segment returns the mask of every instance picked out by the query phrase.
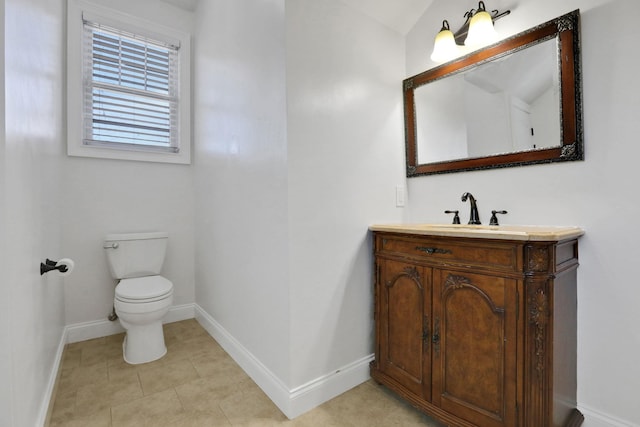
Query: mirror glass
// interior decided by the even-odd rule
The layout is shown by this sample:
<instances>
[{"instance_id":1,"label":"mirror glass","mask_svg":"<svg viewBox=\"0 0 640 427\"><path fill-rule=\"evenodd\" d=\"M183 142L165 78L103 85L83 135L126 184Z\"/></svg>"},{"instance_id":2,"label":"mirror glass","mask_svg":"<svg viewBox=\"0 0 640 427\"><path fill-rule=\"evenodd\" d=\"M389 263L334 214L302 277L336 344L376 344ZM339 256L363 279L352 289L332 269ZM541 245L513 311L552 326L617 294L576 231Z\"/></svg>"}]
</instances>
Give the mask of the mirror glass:
<instances>
[{"instance_id":1,"label":"mirror glass","mask_svg":"<svg viewBox=\"0 0 640 427\"><path fill-rule=\"evenodd\" d=\"M421 86L415 90L415 115L421 119L416 123L417 153L419 163L435 162L473 157L481 157L511 152L524 151L561 145L559 82L557 41L552 39L498 60L485 63L461 73Z\"/></svg>"},{"instance_id":2,"label":"mirror glass","mask_svg":"<svg viewBox=\"0 0 640 427\"><path fill-rule=\"evenodd\" d=\"M407 149L407 176L521 165L536 163L582 159L581 107L580 100L579 43L577 31L578 12L576 11L460 59L405 80L405 122Z\"/></svg>"}]
</instances>

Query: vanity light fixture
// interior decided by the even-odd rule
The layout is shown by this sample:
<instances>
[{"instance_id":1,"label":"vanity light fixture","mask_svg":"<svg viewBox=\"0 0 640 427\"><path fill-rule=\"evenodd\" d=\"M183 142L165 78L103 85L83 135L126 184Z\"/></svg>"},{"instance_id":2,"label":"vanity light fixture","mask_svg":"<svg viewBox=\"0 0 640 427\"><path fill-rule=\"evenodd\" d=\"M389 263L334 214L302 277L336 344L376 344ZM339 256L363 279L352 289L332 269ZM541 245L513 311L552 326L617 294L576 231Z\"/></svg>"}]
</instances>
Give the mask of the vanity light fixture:
<instances>
[{"instance_id":1,"label":"vanity light fixture","mask_svg":"<svg viewBox=\"0 0 640 427\"><path fill-rule=\"evenodd\" d=\"M445 62L455 58L465 53L465 48L474 50L496 41L497 35L493 25L494 21L511 13L509 10L500 13L498 10L494 10L490 13L486 11L485 5L483 1L479 1L478 8L467 11L463 16L467 19L460 29L455 33L451 31L447 20L444 20L441 30L437 35L434 44L434 48L430 58L435 62Z\"/></svg>"}]
</instances>

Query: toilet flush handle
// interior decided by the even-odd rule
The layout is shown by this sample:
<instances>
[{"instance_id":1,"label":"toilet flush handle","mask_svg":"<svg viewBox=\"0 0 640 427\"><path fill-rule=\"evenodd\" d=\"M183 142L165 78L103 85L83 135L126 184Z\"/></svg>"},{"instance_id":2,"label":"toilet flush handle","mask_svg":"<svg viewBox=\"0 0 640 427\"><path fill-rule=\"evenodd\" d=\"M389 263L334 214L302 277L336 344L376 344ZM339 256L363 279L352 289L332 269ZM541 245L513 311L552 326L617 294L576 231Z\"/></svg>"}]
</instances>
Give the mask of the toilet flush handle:
<instances>
[{"instance_id":1,"label":"toilet flush handle","mask_svg":"<svg viewBox=\"0 0 640 427\"><path fill-rule=\"evenodd\" d=\"M119 247L119 243L117 242L113 242L109 244L107 243L106 242L103 246L104 249L117 249Z\"/></svg>"}]
</instances>

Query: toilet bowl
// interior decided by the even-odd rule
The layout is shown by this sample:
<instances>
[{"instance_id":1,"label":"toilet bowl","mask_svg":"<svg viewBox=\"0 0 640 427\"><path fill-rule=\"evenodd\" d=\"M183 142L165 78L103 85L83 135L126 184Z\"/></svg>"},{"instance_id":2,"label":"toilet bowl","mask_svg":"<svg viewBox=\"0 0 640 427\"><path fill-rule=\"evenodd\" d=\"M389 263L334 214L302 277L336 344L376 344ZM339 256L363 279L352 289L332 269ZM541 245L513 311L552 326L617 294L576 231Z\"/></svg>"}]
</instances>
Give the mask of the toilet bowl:
<instances>
[{"instance_id":1,"label":"toilet bowl","mask_svg":"<svg viewBox=\"0 0 640 427\"><path fill-rule=\"evenodd\" d=\"M132 364L148 363L164 356L167 351L163 334L162 319L173 303L173 283L159 274L164 260L168 235L165 231L145 233L111 234L106 237L103 247L106 252L109 266L112 276L119 281L115 288L114 309L126 333L123 343L123 357L126 362Z\"/></svg>"},{"instance_id":2,"label":"toilet bowl","mask_svg":"<svg viewBox=\"0 0 640 427\"><path fill-rule=\"evenodd\" d=\"M116 287L114 303L115 310L123 327L126 331L126 336L123 345L123 356L125 361L130 364L138 364L151 362L164 356L167 352L162 327L162 319L169 309L173 301L173 284L161 275L136 278L122 279Z\"/></svg>"}]
</instances>

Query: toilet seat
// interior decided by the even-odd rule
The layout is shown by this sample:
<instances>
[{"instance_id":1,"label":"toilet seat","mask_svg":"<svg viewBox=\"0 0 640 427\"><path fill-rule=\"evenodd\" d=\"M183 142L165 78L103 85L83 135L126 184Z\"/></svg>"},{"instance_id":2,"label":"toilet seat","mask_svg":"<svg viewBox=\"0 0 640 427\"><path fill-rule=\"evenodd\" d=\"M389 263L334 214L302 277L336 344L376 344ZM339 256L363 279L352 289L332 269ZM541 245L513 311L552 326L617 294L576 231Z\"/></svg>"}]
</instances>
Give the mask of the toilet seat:
<instances>
[{"instance_id":1,"label":"toilet seat","mask_svg":"<svg viewBox=\"0 0 640 427\"><path fill-rule=\"evenodd\" d=\"M173 292L173 285L171 281L159 275L134 278L122 279L115 289L115 299L119 301L131 304L147 303L162 300L171 296Z\"/></svg>"}]
</instances>

